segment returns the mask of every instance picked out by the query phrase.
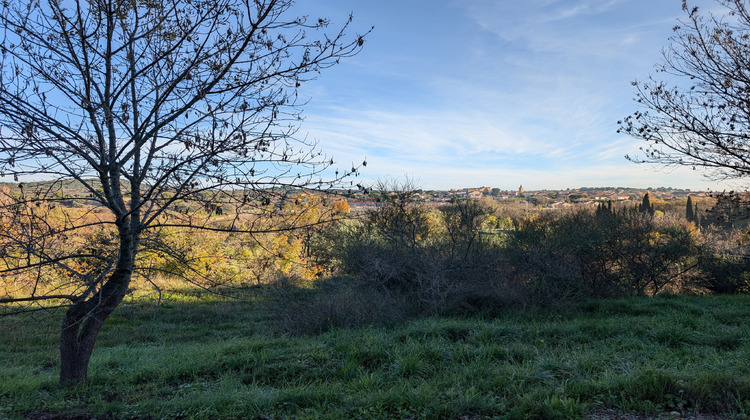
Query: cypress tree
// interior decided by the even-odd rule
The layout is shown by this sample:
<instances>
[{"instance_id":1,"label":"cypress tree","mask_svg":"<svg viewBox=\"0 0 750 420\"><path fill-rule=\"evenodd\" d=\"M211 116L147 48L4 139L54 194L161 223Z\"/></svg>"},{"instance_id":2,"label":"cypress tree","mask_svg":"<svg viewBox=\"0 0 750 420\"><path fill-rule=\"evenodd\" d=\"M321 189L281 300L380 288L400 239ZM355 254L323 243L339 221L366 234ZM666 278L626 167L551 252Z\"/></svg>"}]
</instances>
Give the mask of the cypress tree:
<instances>
[{"instance_id":1,"label":"cypress tree","mask_svg":"<svg viewBox=\"0 0 750 420\"><path fill-rule=\"evenodd\" d=\"M651 206L649 193L645 193L642 203L639 208L639 209L642 213L646 213L650 215L654 215L655 211L653 206L652 205Z\"/></svg>"},{"instance_id":2,"label":"cypress tree","mask_svg":"<svg viewBox=\"0 0 750 420\"><path fill-rule=\"evenodd\" d=\"M696 214L695 216L692 200L690 196L688 196L687 201L686 208L686 212L685 216L688 222L695 222Z\"/></svg>"},{"instance_id":3,"label":"cypress tree","mask_svg":"<svg viewBox=\"0 0 750 420\"><path fill-rule=\"evenodd\" d=\"M696 223L699 227L702 226L702 217L700 213L698 208L698 204L696 203L694 207L694 212L693 210L694 218L694 219Z\"/></svg>"}]
</instances>

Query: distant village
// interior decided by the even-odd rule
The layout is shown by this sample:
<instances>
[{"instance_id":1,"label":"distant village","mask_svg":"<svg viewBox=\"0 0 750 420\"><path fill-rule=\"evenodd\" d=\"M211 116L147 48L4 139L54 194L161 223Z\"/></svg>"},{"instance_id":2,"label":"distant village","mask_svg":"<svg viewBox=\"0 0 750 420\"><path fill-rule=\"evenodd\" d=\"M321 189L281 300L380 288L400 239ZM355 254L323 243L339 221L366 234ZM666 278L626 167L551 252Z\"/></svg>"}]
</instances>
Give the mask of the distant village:
<instances>
[{"instance_id":1,"label":"distant village","mask_svg":"<svg viewBox=\"0 0 750 420\"><path fill-rule=\"evenodd\" d=\"M469 199L492 200L502 205L521 206L526 210L589 206L594 207L611 203L618 207L631 204L639 205L647 192L651 201L657 203L657 210L674 209L685 204L689 195L695 203L701 203L701 211L710 208L716 201L712 193L705 191L692 191L688 189L677 189L669 187L649 188L609 187L585 187L560 190L534 190L528 191L521 185L517 190L506 190L490 187L467 188L444 190L415 189L409 198L435 206L457 199ZM335 192L341 196L353 212L358 213L380 205L389 199L383 195L388 193L376 190L358 191L341 191ZM66 191L67 198L56 203L63 207L99 206L98 202L92 199L91 194L75 181L60 183L58 187ZM279 205L297 190L292 188L278 190L282 193L276 196ZM15 188L19 184L0 182L0 192ZM215 212L221 215L221 206L214 204ZM41 182L33 185L50 187L48 183ZM745 201L750 201L750 195L746 195Z\"/></svg>"},{"instance_id":2,"label":"distant village","mask_svg":"<svg viewBox=\"0 0 750 420\"><path fill-rule=\"evenodd\" d=\"M619 203L628 202L639 203L647 192L652 199L667 202L684 201L690 196L694 200L707 199L711 197L711 193L705 191L697 192L686 189L677 189L669 187L651 188L644 189L621 187L588 187L560 190L539 190L527 191L522 185L516 190L503 190L498 188L488 187L468 188L444 190L416 190L413 198L420 201L437 204L451 201L456 198L491 199L499 202L508 201L526 202L536 207L553 208L587 205L595 206L606 202ZM378 193L372 193L366 196L362 195L349 202L354 206L363 206L372 205L378 201Z\"/></svg>"}]
</instances>

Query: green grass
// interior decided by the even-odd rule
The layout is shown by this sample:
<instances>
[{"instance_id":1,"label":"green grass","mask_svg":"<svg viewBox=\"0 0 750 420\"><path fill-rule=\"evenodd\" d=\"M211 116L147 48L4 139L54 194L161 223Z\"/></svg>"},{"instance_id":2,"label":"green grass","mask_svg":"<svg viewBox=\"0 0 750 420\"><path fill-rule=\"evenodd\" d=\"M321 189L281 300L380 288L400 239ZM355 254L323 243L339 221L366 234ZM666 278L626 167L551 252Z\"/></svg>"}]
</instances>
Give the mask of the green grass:
<instances>
[{"instance_id":1,"label":"green grass","mask_svg":"<svg viewBox=\"0 0 750 420\"><path fill-rule=\"evenodd\" d=\"M149 302L127 302L105 324L91 362L89 384L66 389L57 386L57 331L61 314L41 314L0 318L0 418L20 418L43 414L90 415L97 418L410 418L579 418L596 409L607 408L650 415L675 411L713 412L739 418L750 413L750 297L664 297L590 301L564 308L514 311L492 317L414 319L394 327L365 326L353 329L337 329L315 336L292 337L277 333L270 307L257 301L230 301L176 294L157 309Z\"/></svg>"}]
</instances>

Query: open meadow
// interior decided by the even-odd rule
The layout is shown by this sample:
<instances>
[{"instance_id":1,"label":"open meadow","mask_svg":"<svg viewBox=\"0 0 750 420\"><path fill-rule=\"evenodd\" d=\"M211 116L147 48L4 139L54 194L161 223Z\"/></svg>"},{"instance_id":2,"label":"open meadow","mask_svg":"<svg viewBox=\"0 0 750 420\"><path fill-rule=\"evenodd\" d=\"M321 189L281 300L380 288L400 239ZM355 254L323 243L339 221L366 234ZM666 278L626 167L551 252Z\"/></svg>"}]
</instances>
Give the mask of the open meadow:
<instances>
[{"instance_id":1,"label":"open meadow","mask_svg":"<svg viewBox=\"0 0 750 420\"><path fill-rule=\"evenodd\" d=\"M746 418L750 411L750 305L749 296L687 296L663 295L605 300L586 300L572 305L467 316L420 317L393 325L327 329L322 333L301 335L284 333L281 306L293 299L298 302L313 299L323 289L288 287L284 289L257 287L244 290L244 299L236 300L187 290L168 292L160 305L141 297L124 302L106 322L91 361L89 383L68 388L58 384L59 355L57 349L60 314L52 312L0 317L3 344L0 349L0 418L52 419L57 418L365 418L369 419L464 418L584 418L601 412L671 418L701 413L709 418Z\"/></svg>"}]
</instances>

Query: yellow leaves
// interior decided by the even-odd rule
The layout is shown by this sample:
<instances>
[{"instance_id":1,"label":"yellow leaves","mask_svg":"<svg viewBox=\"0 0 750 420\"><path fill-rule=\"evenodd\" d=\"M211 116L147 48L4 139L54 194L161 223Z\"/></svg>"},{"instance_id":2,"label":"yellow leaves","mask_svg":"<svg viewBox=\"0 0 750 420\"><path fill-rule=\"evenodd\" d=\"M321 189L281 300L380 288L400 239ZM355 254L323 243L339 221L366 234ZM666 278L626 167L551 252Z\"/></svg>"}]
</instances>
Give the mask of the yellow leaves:
<instances>
[{"instance_id":1,"label":"yellow leaves","mask_svg":"<svg viewBox=\"0 0 750 420\"><path fill-rule=\"evenodd\" d=\"M336 214L346 214L350 213L351 209L349 204L344 200L339 200L333 203L333 212Z\"/></svg>"},{"instance_id":2,"label":"yellow leaves","mask_svg":"<svg viewBox=\"0 0 750 420\"><path fill-rule=\"evenodd\" d=\"M303 247L301 240L292 238L288 236L277 235L273 238L272 243L271 255L275 256L274 266L280 272L286 275L292 274L292 272L296 264L300 264L302 262L300 256Z\"/></svg>"},{"instance_id":3,"label":"yellow leaves","mask_svg":"<svg viewBox=\"0 0 750 420\"><path fill-rule=\"evenodd\" d=\"M651 245L655 245L659 243L661 238L662 238L662 233L655 231L654 231L647 233L644 237L644 239L647 243Z\"/></svg>"},{"instance_id":4,"label":"yellow leaves","mask_svg":"<svg viewBox=\"0 0 750 420\"><path fill-rule=\"evenodd\" d=\"M202 283L207 286L226 285L257 284L276 281L284 276L291 277L313 278L322 272L322 268L310 265L306 258L304 236L295 231L258 234L233 233L170 228L159 231L158 240L173 251L171 256L161 252L146 251L139 255L139 265L159 277L166 279L183 277L194 283ZM267 227L272 229L278 226L279 221L270 221ZM306 212L302 211L293 217L304 217ZM290 213L284 213L284 217L290 217ZM288 212L294 209L288 208Z\"/></svg>"},{"instance_id":5,"label":"yellow leaves","mask_svg":"<svg viewBox=\"0 0 750 420\"><path fill-rule=\"evenodd\" d=\"M683 225L687 232L689 236L696 240L700 238L700 230L698 226L693 222L688 222Z\"/></svg>"},{"instance_id":6,"label":"yellow leaves","mask_svg":"<svg viewBox=\"0 0 750 420\"><path fill-rule=\"evenodd\" d=\"M426 214L426 216L424 220L425 228L423 232L417 237L417 240L426 240L427 238L436 234L442 233L445 229L441 216L438 211L431 211Z\"/></svg>"},{"instance_id":7,"label":"yellow leaves","mask_svg":"<svg viewBox=\"0 0 750 420\"><path fill-rule=\"evenodd\" d=\"M306 193L298 193L286 197L283 201L282 213L281 217L284 219L284 224L291 228L311 225L320 221L323 214L324 205L322 196Z\"/></svg>"},{"instance_id":8,"label":"yellow leaves","mask_svg":"<svg viewBox=\"0 0 750 420\"><path fill-rule=\"evenodd\" d=\"M137 255L136 272L160 284L173 281L186 281L208 287L220 284L234 285L275 281L284 276L308 279L315 279L325 271L324 267L313 262L308 256L307 241L315 230L328 227L322 221L334 219L333 214L345 214L351 210L346 200L328 201L321 195L298 193L271 204L277 212L270 215L241 214L236 220L229 215L203 218L208 227L271 232L263 234L238 233L171 227L144 231L141 243L143 247ZM60 201L54 207L45 205L34 208L36 220L46 220L47 229L56 231L44 244L50 256L80 254L82 256L65 260L69 270L54 268L44 275L52 283L73 285L78 278L73 272L92 278L99 276L107 266L101 257L115 258L118 244L113 216L87 203L79 207L68 207ZM20 223L18 217L23 217L28 222L30 216L18 216L7 212L0 212L0 228L22 229L29 224ZM16 263L27 265L26 254L19 248L3 248L0 240L0 249L8 249ZM0 190L0 201L5 196Z\"/></svg>"}]
</instances>

